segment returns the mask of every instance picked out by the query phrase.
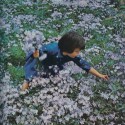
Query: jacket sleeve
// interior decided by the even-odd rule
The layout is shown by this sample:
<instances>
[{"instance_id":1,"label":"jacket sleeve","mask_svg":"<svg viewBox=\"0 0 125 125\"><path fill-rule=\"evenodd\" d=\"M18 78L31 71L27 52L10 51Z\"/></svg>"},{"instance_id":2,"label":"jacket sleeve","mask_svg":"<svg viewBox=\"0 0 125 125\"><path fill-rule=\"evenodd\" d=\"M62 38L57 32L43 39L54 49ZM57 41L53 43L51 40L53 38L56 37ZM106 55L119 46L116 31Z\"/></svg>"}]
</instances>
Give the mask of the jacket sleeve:
<instances>
[{"instance_id":1,"label":"jacket sleeve","mask_svg":"<svg viewBox=\"0 0 125 125\"><path fill-rule=\"evenodd\" d=\"M84 70L88 73L91 67L89 63L81 57L80 56L76 56L78 57L73 58L73 62L78 65L78 66Z\"/></svg>"}]
</instances>

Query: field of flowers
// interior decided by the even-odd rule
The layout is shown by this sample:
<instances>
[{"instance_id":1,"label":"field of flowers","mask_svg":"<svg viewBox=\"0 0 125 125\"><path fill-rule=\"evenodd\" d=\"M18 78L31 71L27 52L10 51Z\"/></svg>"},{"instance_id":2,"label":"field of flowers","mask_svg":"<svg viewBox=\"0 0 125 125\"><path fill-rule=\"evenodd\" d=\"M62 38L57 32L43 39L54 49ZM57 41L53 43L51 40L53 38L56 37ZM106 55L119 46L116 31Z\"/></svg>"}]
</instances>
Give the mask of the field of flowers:
<instances>
[{"instance_id":1,"label":"field of flowers","mask_svg":"<svg viewBox=\"0 0 125 125\"><path fill-rule=\"evenodd\" d=\"M49 0L1 0L0 3L0 27L0 47L1 51L0 58L0 81L0 125L125 125L125 3L124 1L117 0L114 4L113 0ZM105 81L89 74L87 74L78 67L72 62L66 64L65 69L59 72L58 76L47 78L38 77L33 79L29 90L22 92L19 90L24 80L24 72L23 67L25 63L25 57L28 51L34 48L34 43L39 47L44 43L58 40L62 35L70 30L74 30L83 36L86 42L86 50L80 53L95 69L104 74L108 74L110 79ZM41 66L39 61L38 69Z\"/></svg>"}]
</instances>

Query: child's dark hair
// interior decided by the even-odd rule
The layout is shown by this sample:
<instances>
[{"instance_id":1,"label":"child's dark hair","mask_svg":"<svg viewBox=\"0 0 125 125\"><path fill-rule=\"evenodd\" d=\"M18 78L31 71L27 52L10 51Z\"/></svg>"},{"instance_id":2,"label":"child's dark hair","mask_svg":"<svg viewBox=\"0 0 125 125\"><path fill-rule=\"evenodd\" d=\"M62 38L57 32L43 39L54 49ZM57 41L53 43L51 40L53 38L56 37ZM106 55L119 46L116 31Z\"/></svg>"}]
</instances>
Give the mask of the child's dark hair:
<instances>
[{"instance_id":1,"label":"child's dark hair","mask_svg":"<svg viewBox=\"0 0 125 125\"><path fill-rule=\"evenodd\" d=\"M81 51L81 49L85 49L85 42L82 36L75 32L75 31L71 31L63 35L59 41L58 45L61 51L62 52L66 52L71 53L77 48L79 48Z\"/></svg>"}]
</instances>

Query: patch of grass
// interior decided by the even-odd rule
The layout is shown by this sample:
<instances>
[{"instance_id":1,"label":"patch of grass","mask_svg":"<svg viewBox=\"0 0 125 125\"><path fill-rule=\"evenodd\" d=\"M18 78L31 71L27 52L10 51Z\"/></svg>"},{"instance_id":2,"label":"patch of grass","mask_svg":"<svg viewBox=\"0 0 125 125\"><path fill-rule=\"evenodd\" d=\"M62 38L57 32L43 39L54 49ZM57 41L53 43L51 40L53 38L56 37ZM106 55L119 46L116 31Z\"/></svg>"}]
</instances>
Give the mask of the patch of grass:
<instances>
[{"instance_id":1,"label":"patch of grass","mask_svg":"<svg viewBox=\"0 0 125 125\"><path fill-rule=\"evenodd\" d=\"M80 13L91 14L92 14L97 17L103 18L103 16L108 16L107 12L104 10L101 9L103 8L93 9L92 9L87 6L88 7L82 8L80 8Z\"/></svg>"},{"instance_id":2,"label":"patch of grass","mask_svg":"<svg viewBox=\"0 0 125 125\"><path fill-rule=\"evenodd\" d=\"M51 17L51 14L53 10L53 8L51 4L45 4L39 3L38 5L38 9L36 11L36 15L39 19L43 19Z\"/></svg>"},{"instance_id":3,"label":"patch of grass","mask_svg":"<svg viewBox=\"0 0 125 125\"><path fill-rule=\"evenodd\" d=\"M98 46L105 49L105 47L106 43L110 40L109 36L105 35L106 34L101 34L97 32L94 30L92 30L91 33L93 36L88 42L87 40L86 48L89 48L93 46L94 45Z\"/></svg>"},{"instance_id":4,"label":"patch of grass","mask_svg":"<svg viewBox=\"0 0 125 125\"><path fill-rule=\"evenodd\" d=\"M104 19L102 22L102 24L106 26L106 27L110 27L108 26L113 27L113 23L112 22L114 21L113 17L111 17Z\"/></svg>"},{"instance_id":5,"label":"patch of grass","mask_svg":"<svg viewBox=\"0 0 125 125\"><path fill-rule=\"evenodd\" d=\"M33 23L35 22L23 22L22 20L23 29L25 30L29 30L36 29L36 24Z\"/></svg>"},{"instance_id":6,"label":"patch of grass","mask_svg":"<svg viewBox=\"0 0 125 125\"><path fill-rule=\"evenodd\" d=\"M56 24L61 25L62 25L64 21L65 20L59 19L55 19L57 20L53 20L51 23L54 25L58 25Z\"/></svg>"},{"instance_id":7,"label":"patch of grass","mask_svg":"<svg viewBox=\"0 0 125 125\"><path fill-rule=\"evenodd\" d=\"M68 8L66 6L60 5L60 7L58 7L58 11L62 13L62 14L66 13Z\"/></svg>"},{"instance_id":8,"label":"patch of grass","mask_svg":"<svg viewBox=\"0 0 125 125\"><path fill-rule=\"evenodd\" d=\"M83 35L85 33L84 29L80 28L79 28L75 30L77 31L75 32L77 32L81 35Z\"/></svg>"},{"instance_id":9,"label":"patch of grass","mask_svg":"<svg viewBox=\"0 0 125 125\"><path fill-rule=\"evenodd\" d=\"M72 75L72 76L76 81L82 78L83 76L83 74L79 73L75 74Z\"/></svg>"},{"instance_id":10,"label":"patch of grass","mask_svg":"<svg viewBox=\"0 0 125 125\"><path fill-rule=\"evenodd\" d=\"M11 76L11 78L14 82L15 86L16 85L21 81L23 81L24 77L24 71L23 67L16 67L12 65L8 65L8 70Z\"/></svg>"},{"instance_id":11,"label":"patch of grass","mask_svg":"<svg viewBox=\"0 0 125 125\"><path fill-rule=\"evenodd\" d=\"M125 10L125 5L122 5L118 8L124 10Z\"/></svg>"},{"instance_id":12,"label":"patch of grass","mask_svg":"<svg viewBox=\"0 0 125 125\"><path fill-rule=\"evenodd\" d=\"M79 119L71 118L70 119L66 124L71 125L79 125Z\"/></svg>"},{"instance_id":13,"label":"patch of grass","mask_svg":"<svg viewBox=\"0 0 125 125\"><path fill-rule=\"evenodd\" d=\"M72 11L72 13L68 15L69 20L70 19L74 19L73 20L76 25L79 21L77 13L73 13Z\"/></svg>"},{"instance_id":14,"label":"patch of grass","mask_svg":"<svg viewBox=\"0 0 125 125\"><path fill-rule=\"evenodd\" d=\"M102 90L102 92L107 90L108 89L108 85L107 84L97 83L97 85L95 86L93 86L92 90L95 94L99 94Z\"/></svg>"},{"instance_id":15,"label":"patch of grass","mask_svg":"<svg viewBox=\"0 0 125 125\"><path fill-rule=\"evenodd\" d=\"M9 5L8 4L12 5L13 4L22 3L22 0L16 0L18 1L12 0L1 0L0 2L3 4Z\"/></svg>"},{"instance_id":16,"label":"patch of grass","mask_svg":"<svg viewBox=\"0 0 125 125\"><path fill-rule=\"evenodd\" d=\"M115 65L115 61L113 60L111 60L107 62L106 65L107 69L112 70L113 68L114 63Z\"/></svg>"},{"instance_id":17,"label":"patch of grass","mask_svg":"<svg viewBox=\"0 0 125 125\"><path fill-rule=\"evenodd\" d=\"M7 62L9 62L16 66L23 65L24 64L25 54L20 45L18 44L17 46L13 46L9 49L9 53L10 55L7 60L9 61Z\"/></svg>"},{"instance_id":18,"label":"patch of grass","mask_svg":"<svg viewBox=\"0 0 125 125\"><path fill-rule=\"evenodd\" d=\"M12 116L8 116L7 118L10 123L14 125L16 125L16 119Z\"/></svg>"},{"instance_id":19,"label":"patch of grass","mask_svg":"<svg viewBox=\"0 0 125 125\"><path fill-rule=\"evenodd\" d=\"M17 10L13 12L13 16L14 14L15 16L18 15L35 15L36 16L40 19L42 19L50 17L51 13L52 12L47 10L52 10L52 5L50 4L44 4L41 2L36 2L38 3L34 4L31 6L21 4L16 7L15 10Z\"/></svg>"},{"instance_id":20,"label":"patch of grass","mask_svg":"<svg viewBox=\"0 0 125 125\"><path fill-rule=\"evenodd\" d=\"M1 35L0 40L0 48L1 52L0 57L0 65L4 67L1 68L0 67L0 70L2 70L2 68L5 69L6 69L7 63L8 62L7 59L8 58L6 54L8 53L8 49L7 46L9 42L9 37L7 37L4 33L4 29L0 30L0 37ZM0 71L2 72L4 71L2 71ZM3 50L3 48L4 48L4 49Z\"/></svg>"},{"instance_id":21,"label":"patch of grass","mask_svg":"<svg viewBox=\"0 0 125 125\"><path fill-rule=\"evenodd\" d=\"M103 24L106 28L111 27L112 29L112 35L115 34L122 34L122 33L124 29L123 26L124 28L123 23L123 19L121 18L124 18L119 15L116 16L107 18L102 21L102 26Z\"/></svg>"},{"instance_id":22,"label":"patch of grass","mask_svg":"<svg viewBox=\"0 0 125 125\"><path fill-rule=\"evenodd\" d=\"M122 92L123 91L124 93L124 89L122 85L121 87L121 83L120 85L117 81L116 83L111 83L110 86L111 94L116 95L118 91Z\"/></svg>"},{"instance_id":23,"label":"patch of grass","mask_svg":"<svg viewBox=\"0 0 125 125\"><path fill-rule=\"evenodd\" d=\"M122 37L125 37L125 30L123 30Z\"/></svg>"},{"instance_id":24,"label":"patch of grass","mask_svg":"<svg viewBox=\"0 0 125 125\"><path fill-rule=\"evenodd\" d=\"M71 30L73 25L71 23L66 26L60 29L60 33L63 34Z\"/></svg>"},{"instance_id":25,"label":"patch of grass","mask_svg":"<svg viewBox=\"0 0 125 125\"><path fill-rule=\"evenodd\" d=\"M74 101L77 97L77 95L78 95L80 91L79 88L74 86L72 89L72 92L67 93L67 97L73 99Z\"/></svg>"},{"instance_id":26,"label":"patch of grass","mask_svg":"<svg viewBox=\"0 0 125 125\"><path fill-rule=\"evenodd\" d=\"M53 29L46 29L48 28L45 29L42 31L46 39L50 38L51 37L55 37L59 35L57 34L59 34L57 30L55 29L51 30Z\"/></svg>"},{"instance_id":27,"label":"patch of grass","mask_svg":"<svg viewBox=\"0 0 125 125\"><path fill-rule=\"evenodd\" d=\"M9 41L8 37L5 35L5 29L0 29L0 49L2 49L2 47L6 47Z\"/></svg>"},{"instance_id":28,"label":"patch of grass","mask_svg":"<svg viewBox=\"0 0 125 125\"><path fill-rule=\"evenodd\" d=\"M34 14L31 7L27 6L28 5L24 5L20 4L22 5L16 7L15 9L17 10L12 13L16 16L17 15L21 15L25 14L29 15L30 14Z\"/></svg>"},{"instance_id":29,"label":"patch of grass","mask_svg":"<svg viewBox=\"0 0 125 125\"><path fill-rule=\"evenodd\" d=\"M103 54L99 54L101 55L91 56L92 64L94 65L98 65L101 61L102 63L104 59L104 55Z\"/></svg>"}]
</instances>

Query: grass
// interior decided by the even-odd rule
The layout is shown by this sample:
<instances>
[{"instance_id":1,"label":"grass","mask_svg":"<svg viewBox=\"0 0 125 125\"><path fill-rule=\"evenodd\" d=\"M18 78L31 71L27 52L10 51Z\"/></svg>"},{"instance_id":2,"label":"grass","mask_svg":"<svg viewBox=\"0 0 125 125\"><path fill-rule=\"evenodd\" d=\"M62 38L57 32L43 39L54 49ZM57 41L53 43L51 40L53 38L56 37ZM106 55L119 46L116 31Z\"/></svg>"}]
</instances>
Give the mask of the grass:
<instances>
[{"instance_id":1,"label":"grass","mask_svg":"<svg viewBox=\"0 0 125 125\"><path fill-rule=\"evenodd\" d=\"M17 85L23 81L24 77L24 71L23 67L15 66L8 66L8 70L11 75L11 80L13 81L14 85Z\"/></svg>"}]
</instances>

